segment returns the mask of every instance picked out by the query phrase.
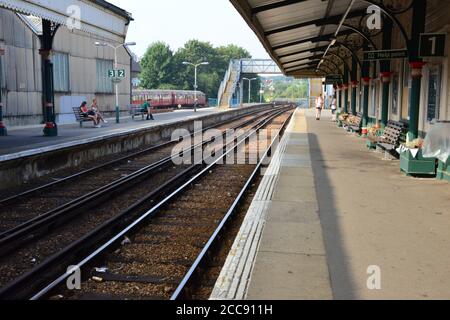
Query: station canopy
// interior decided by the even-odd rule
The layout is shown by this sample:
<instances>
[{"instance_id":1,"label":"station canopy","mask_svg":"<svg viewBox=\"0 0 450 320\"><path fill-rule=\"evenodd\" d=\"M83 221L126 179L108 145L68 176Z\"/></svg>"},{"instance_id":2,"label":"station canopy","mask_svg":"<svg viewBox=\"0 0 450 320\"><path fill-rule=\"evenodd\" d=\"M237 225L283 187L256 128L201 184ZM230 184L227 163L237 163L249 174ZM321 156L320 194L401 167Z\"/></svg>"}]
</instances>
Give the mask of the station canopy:
<instances>
[{"instance_id":1,"label":"station canopy","mask_svg":"<svg viewBox=\"0 0 450 320\"><path fill-rule=\"evenodd\" d=\"M371 3L367 1L357 0L353 2L349 0L287 0L283 1L277 0L230 0L256 34L272 58L286 75L301 77L315 77L333 73L343 65L342 58L349 59L353 54L349 49L359 48L353 52L362 48L363 38L355 30L367 29L368 34L372 33L366 27L367 10ZM327 56L327 62L323 64L322 70L317 71L319 63L330 44L335 38L338 45L332 47L331 54ZM339 25L347 12L349 12L344 25L339 29ZM338 29L339 33L334 37Z\"/></svg>"},{"instance_id":2,"label":"station canopy","mask_svg":"<svg viewBox=\"0 0 450 320\"><path fill-rule=\"evenodd\" d=\"M48 20L56 24L72 27L74 26L74 17L79 17L78 21L80 30L111 41L118 42L123 42L126 36L129 23L133 20L130 14L122 9L103 0L6 0L0 0L0 8L4 8L26 15L33 16Z\"/></svg>"}]
</instances>

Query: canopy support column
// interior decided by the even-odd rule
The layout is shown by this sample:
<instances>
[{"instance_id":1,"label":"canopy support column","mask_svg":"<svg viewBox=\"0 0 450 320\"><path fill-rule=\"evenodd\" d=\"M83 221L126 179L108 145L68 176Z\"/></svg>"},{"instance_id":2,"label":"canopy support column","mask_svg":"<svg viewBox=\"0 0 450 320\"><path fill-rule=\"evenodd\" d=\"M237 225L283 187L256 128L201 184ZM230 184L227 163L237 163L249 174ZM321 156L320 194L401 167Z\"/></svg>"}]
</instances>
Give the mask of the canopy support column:
<instances>
[{"instance_id":1,"label":"canopy support column","mask_svg":"<svg viewBox=\"0 0 450 320\"><path fill-rule=\"evenodd\" d=\"M420 35L425 32L425 27L427 8L427 1L418 0L414 0L413 6L412 29L412 36L409 45L409 58L411 69L412 84L410 94L410 116L408 137L408 141L411 141L419 137L419 125L420 105L421 93L422 71L423 67L425 64L419 56L419 51Z\"/></svg>"},{"instance_id":2,"label":"canopy support column","mask_svg":"<svg viewBox=\"0 0 450 320\"><path fill-rule=\"evenodd\" d=\"M362 125L362 130L361 132L363 137L367 136L368 132L369 116L369 105L370 83L371 80L370 75L370 63L369 61L363 61L362 72L363 95L363 97L362 114L363 112ZM366 41L364 48L365 51L368 50L368 46Z\"/></svg>"},{"instance_id":3,"label":"canopy support column","mask_svg":"<svg viewBox=\"0 0 450 320\"><path fill-rule=\"evenodd\" d=\"M3 107L2 88L2 52L0 52L0 136L7 136L7 129L5 126L3 122Z\"/></svg>"},{"instance_id":4,"label":"canopy support column","mask_svg":"<svg viewBox=\"0 0 450 320\"><path fill-rule=\"evenodd\" d=\"M54 95L53 78L52 49L54 36L56 32L56 28L52 28L52 22L44 19L42 20L43 28L43 33L41 37L41 46L40 53L42 57L43 86L44 118L45 126L43 131L45 136L49 137L58 135L57 125L55 121Z\"/></svg>"},{"instance_id":5,"label":"canopy support column","mask_svg":"<svg viewBox=\"0 0 450 320\"><path fill-rule=\"evenodd\" d=\"M353 56L352 60L351 87L352 87L351 106L351 113L354 115L358 114L357 113L357 90L358 86L357 75L357 62L355 58Z\"/></svg>"},{"instance_id":6,"label":"canopy support column","mask_svg":"<svg viewBox=\"0 0 450 320\"><path fill-rule=\"evenodd\" d=\"M387 126L389 118L389 103L390 89L391 75L392 77L391 68L391 64L390 60L384 60L380 62L381 72L382 89L381 112L381 125L383 129ZM387 50L391 49L392 45L392 35L393 23L391 19L387 18L384 21L384 26L385 32L383 32L383 40L382 38L383 46L383 50Z\"/></svg>"},{"instance_id":7,"label":"canopy support column","mask_svg":"<svg viewBox=\"0 0 450 320\"><path fill-rule=\"evenodd\" d=\"M349 88L349 71L347 66L345 66L344 69L344 82L343 86L344 94L344 113L349 113L349 94L348 90Z\"/></svg>"}]
</instances>

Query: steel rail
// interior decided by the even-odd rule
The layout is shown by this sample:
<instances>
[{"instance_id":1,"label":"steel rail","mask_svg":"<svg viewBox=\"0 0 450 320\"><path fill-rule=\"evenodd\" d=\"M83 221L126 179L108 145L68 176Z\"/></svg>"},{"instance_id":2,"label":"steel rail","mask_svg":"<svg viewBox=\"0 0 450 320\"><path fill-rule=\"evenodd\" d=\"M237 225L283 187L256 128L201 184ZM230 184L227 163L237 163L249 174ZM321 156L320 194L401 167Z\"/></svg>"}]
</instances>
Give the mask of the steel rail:
<instances>
[{"instance_id":1,"label":"steel rail","mask_svg":"<svg viewBox=\"0 0 450 320\"><path fill-rule=\"evenodd\" d=\"M204 263L210 250L220 239L220 235L224 232L226 225L230 222L230 218L235 214L236 210L247 192L269 156L276 141L280 136L292 118L292 114L283 124L281 129L273 140L250 177L246 183L230 208L209 240L205 245L202 251L193 264L172 296L170 300L178 300L187 298L187 290L189 286L194 280L196 273L201 265Z\"/></svg>"}]
</instances>

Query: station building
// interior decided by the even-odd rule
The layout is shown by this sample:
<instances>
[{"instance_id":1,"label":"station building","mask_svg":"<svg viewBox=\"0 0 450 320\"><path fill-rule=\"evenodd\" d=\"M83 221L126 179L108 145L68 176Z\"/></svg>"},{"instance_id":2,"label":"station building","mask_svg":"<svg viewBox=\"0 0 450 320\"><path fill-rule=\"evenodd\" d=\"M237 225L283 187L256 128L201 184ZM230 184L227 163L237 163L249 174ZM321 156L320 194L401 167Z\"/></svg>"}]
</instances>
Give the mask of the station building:
<instances>
[{"instance_id":1,"label":"station building","mask_svg":"<svg viewBox=\"0 0 450 320\"><path fill-rule=\"evenodd\" d=\"M125 43L126 29L124 33L115 35L114 41L97 34L59 24L54 35L51 59L53 66L53 79L55 120L57 124L73 122L74 117L72 108L79 106L82 101L92 102L93 98L97 98L101 111L107 116L115 110L115 101L114 86L108 75L108 70L114 69L114 50L109 47L95 47L94 42L106 42L116 44ZM39 124L45 123L45 113L43 99L43 76L42 67L43 59L40 53L42 34L42 19L35 16L0 8L0 47L6 51L1 58L2 72L3 119L6 127ZM126 78L119 84L119 99L121 108L125 109L131 100L131 69L132 55L128 48L122 47L117 50L119 69L126 69ZM90 5L120 19L125 19L127 24L132 20L131 14L104 1L91 1Z\"/></svg>"},{"instance_id":2,"label":"station building","mask_svg":"<svg viewBox=\"0 0 450 320\"><path fill-rule=\"evenodd\" d=\"M350 113L362 112L366 126L376 122L386 125L388 120L401 121L409 124L410 138L424 136L436 121L450 121L450 68L448 59L450 48L448 34L450 30L450 0L400 0L378 1L348 0L322 1L318 0L300 1L279 1L268 3L264 1L231 0L233 4L254 31L273 59L286 75L300 77L317 77L324 78L328 75L339 74L343 79L334 84L341 109ZM365 60L364 52L399 50L402 56L384 60ZM421 52L421 40L429 42L427 46L430 52ZM377 27L378 17L381 24ZM442 41L445 47L442 53Z\"/></svg>"}]
</instances>

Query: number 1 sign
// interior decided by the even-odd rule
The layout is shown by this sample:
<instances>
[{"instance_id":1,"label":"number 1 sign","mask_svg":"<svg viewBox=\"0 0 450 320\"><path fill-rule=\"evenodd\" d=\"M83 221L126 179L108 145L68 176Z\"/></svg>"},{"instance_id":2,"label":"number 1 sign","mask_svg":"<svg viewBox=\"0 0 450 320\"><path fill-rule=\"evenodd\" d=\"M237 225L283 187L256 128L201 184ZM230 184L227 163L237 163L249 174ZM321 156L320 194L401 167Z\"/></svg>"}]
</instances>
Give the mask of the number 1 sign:
<instances>
[{"instance_id":1,"label":"number 1 sign","mask_svg":"<svg viewBox=\"0 0 450 320\"><path fill-rule=\"evenodd\" d=\"M420 57L445 57L446 34L421 34L420 39Z\"/></svg>"}]
</instances>

